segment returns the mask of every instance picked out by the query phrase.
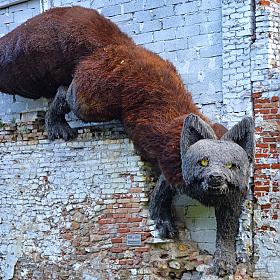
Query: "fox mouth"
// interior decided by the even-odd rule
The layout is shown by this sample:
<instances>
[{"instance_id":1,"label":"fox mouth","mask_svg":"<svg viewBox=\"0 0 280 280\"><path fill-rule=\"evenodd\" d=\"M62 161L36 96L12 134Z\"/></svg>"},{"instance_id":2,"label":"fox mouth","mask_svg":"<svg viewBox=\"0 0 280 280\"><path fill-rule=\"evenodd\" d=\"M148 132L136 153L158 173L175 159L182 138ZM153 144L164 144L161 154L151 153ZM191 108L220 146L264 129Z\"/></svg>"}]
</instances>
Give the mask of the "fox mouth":
<instances>
[{"instance_id":1,"label":"fox mouth","mask_svg":"<svg viewBox=\"0 0 280 280\"><path fill-rule=\"evenodd\" d=\"M218 195L227 194L229 190L228 187L228 185L224 182L223 184L219 185L214 185L216 186L210 185L208 183L208 190L210 194L214 194Z\"/></svg>"},{"instance_id":2,"label":"fox mouth","mask_svg":"<svg viewBox=\"0 0 280 280\"><path fill-rule=\"evenodd\" d=\"M209 175L206 182L208 189L211 194L226 194L228 191L228 186L227 182L224 177L219 174L215 173Z\"/></svg>"}]
</instances>

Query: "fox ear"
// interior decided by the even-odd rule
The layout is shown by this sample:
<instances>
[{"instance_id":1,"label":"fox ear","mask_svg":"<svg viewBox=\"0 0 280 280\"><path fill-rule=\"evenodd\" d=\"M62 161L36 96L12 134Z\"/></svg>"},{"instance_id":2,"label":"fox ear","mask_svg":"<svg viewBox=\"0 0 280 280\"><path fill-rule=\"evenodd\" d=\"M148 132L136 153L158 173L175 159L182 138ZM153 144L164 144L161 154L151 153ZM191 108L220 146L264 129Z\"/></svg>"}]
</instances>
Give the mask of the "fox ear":
<instances>
[{"instance_id":1,"label":"fox ear","mask_svg":"<svg viewBox=\"0 0 280 280\"><path fill-rule=\"evenodd\" d=\"M209 124L208 124L204 121L198 116L193 114L189 114L185 119L184 122L181 135L181 156L183 156L186 152L189 147L198 141L202 139L217 139L217 137L215 133Z\"/></svg>"},{"instance_id":2,"label":"fox ear","mask_svg":"<svg viewBox=\"0 0 280 280\"><path fill-rule=\"evenodd\" d=\"M250 162L251 164L254 160L255 152L255 128L254 119L251 117L244 117L241 121L232 127L221 139L222 140L228 141L232 141L236 143L242 147L246 152L248 156Z\"/></svg>"}]
</instances>

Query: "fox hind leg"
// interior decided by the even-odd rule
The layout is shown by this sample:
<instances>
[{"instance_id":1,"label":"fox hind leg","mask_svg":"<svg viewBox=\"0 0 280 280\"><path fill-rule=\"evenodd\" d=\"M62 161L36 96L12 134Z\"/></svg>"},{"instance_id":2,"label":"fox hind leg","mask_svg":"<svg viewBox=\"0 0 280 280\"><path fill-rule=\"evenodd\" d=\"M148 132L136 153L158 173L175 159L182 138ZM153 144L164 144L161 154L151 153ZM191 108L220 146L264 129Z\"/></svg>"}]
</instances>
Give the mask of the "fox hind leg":
<instances>
[{"instance_id":1,"label":"fox hind leg","mask_svg":"<svg viewBox=\"0 0 280 280\"><path fill-rule=\"evenodd\" d=\"M49 140L53 140L57 138L62 138L66 140L67 140L76 136L72 128L70 127L65 118L65 114L70 113L71 109L67 101L67 87L61 86L57 89L57 93L52 104L51 105L46 115L45 121Z\"/></svg>"}]
</instances>

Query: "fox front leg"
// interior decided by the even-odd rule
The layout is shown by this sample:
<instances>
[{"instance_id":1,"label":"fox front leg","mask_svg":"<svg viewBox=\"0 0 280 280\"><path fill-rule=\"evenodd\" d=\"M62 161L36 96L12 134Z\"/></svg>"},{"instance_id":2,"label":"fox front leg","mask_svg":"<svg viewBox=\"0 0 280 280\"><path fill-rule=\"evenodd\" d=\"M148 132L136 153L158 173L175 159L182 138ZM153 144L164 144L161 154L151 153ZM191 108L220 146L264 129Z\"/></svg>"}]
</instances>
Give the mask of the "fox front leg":
<instances>
[{"instance_id":1,"label":"fox front leg","mask_svg":"<svg viewBox=\"0 0 280 280\"><path fill-rule=\"evenodd\" d=\"M235 246L235 241L239 226L239 218L241 210L242 198L242 194L236 194L236 196L232 198L232 202L227 204L220 205L215 207L215 211L217 222L216 252L215 250L213 265L214 267L214 273L219 276L231 275L235 273L237 268Z\"/></svg>"},{"instance_id":2,"label":"fox front leg","mask_svg":"<svg viewBox=\"0 0 280 280\"><path fill-rule=\"evenodd\" d=\"M173 221L171 214L171 210L172 198L176 191L172 186L168 183L162 174L159 179L153 192L150 197L149 207L149 211L152 219L155 220L159 233L162 238L173 238L178 235L178 231Z\"/></svg>"},{"instance_id":3,"label":"fox front leg","mask_svg":"<svg viewBox=\"0 0 280 280\"><path fill-rule=\"evenodd\" d=\"M76 136L72 128L70 127L65 118L65 114L69 113L71 109L70 108L66 99L67 93L67 88L62 86L60 86L55 97L53 102L50 107L46 115L45 121L49 140L53 140L57 138L62 138L66 140L67 140Z\"/></svg>"}]
</instances>

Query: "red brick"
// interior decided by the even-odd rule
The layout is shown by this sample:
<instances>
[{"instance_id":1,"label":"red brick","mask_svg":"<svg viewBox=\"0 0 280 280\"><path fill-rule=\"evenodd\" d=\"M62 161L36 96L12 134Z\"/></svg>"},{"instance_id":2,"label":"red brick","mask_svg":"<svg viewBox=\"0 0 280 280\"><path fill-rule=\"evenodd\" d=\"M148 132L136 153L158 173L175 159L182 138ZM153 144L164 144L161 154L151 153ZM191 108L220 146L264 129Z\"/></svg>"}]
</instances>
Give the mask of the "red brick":
<instances>
[{"instance_id":1,"label":"red brick","mask_svg":"<svg viewBox=\"0 0 280 280\"><path fill-rule=\"evenodd\" d=\"M138 252L148 252L151 250L148 248L142 247L140 248L135 248L135 251Z\"/></svg>"},{"instance_id":2,"label":"red brick","mask_svg":"<svg viewBox=\"0 0 280 280\"><path fill-rule=\"evenodd\" d=\"M118 209L117 208L116 213L118 213L124 214L128 213L128 209L122 208Z\"/></svg>"},{"instance_id":3,"label":"red brick","mask_svg":"<svg viewBox=\"0 0 280 280\"><path fill-rule=\"evenodd\" d=\"M266 114L268 115L263 115L263 119L266 120L271 119L275 119L276 117L276 115L274 114Z\"/></svg>"},{"instance_id":4,"label":"red brick","mask_svg":"<svg viewBox=\"0 0 280 280\"><path fill-rule=\"evenodd\" d=\"M270 168L270 165L268 164L255 164L255 169L266 169Z\"/></svg>"},{"instance_id":5,"label":"red brick","mask_svg":"<svg viewBox=\"0 0 280 280\"><path fill-rule=\"evenodd\" d=\"M254 191L258 192L262 191L269 192L269 187L254 187Z\"/></svg>"},{"instance_id":6,"label":"red brick","mask_svg":"<svg viewBox=\"0 0 280 280\"><path fill-rule=\"evenodd\" d=\"M121 228L126 228L130 225L126 224L118 224L118 227Z\"/></svg>"},{"instance_id":7,"label":"red brick","mask_svg":"<svg viewBox=\"0 0 280 280\"><path fill-rule=\"evenodd\" d=\"M255 158L267 158L268 156L268 154L263 154L259 153L261 154L257 154L256 153Z\"/></svg>"},{"instance_id":8,"label":"red brick","mask_svg":"<svg viewBox=\"0 0 280 280\"><path fill-rule=\"evenodd\" d=\"M142 220L142 218L131 218L130 217L129 222L141 222Z\"/></svg>"},{"instance_id":9,"label":"red brick","mask_svg":"<svg viewBox=\"0 0 280 280\"><path fill-rule=\"evenodd\" d=\"M116 222L119 223L128 223L129 221L129 219L128 218L125 218L121 219L117 219Z\"/></svg>"},{"instance_id":10,"label":"red brick","mask_svg":"<svg viewBox=\"0 0 280 280\"><path fill-rule=\"evenodd\" d=\"M132 208L132 204L125 204L125 207L128 208ZM139 205L138 204L138 206L139 206Z\"/></svg>"},{"instance_id":11,"label":"red brick","mask_svg":"<svg viewBox=\"0 0 280 280\"><path fill-rule=\"evenodd\" d=\"M254 95L253 93L253 98L260 98L261 97L261 93L255 93Z\"/></svg>"},{"instance_id":12,"label":"red brick","mask_svg":"<svg viewBox=\"0 0 280 280\"><path fill-rule=\"evenodd\" d=\"M107 214L111 214L115 213L115 210L113 209L108 209L104 210L104 213Z\"/></svg>"},{"instance_id":13,"label":"red brick","mask_svg":"<svg viewBox=\"0 0 280 280\"><path fill-rule=\"evenodd\" d=\"M141 193L143 191L142 188L132 188L128 191L131 193Z\"/></svg>"},{"instance_id":14,"label":"red brick","mask_svg":"<svg viewBox=\"0 0 280 280\"><path fill-rule=\"evenodd\" d=\"M271 109L261 109L259 110L255 110L255 114L259 113L262 114L269 114Z\"/></svg>"},{"instance_id":15,"label":"red brick","mask_svg":"<svg viewBox=\"0 0 280 280\"><path fill-rule=\"evenodd\" d=\"M254 109L258 109L262 108L262 104L255 104L254 107Z\"/></svg>"},{"instance_id":16,"label":"red brick","mask_svg":"<svg viewBox=\"0 0 280 280\"><path fill-rule=\"evenodd\" d=\"M276 138L272 137L264 137L263 140L263 142L267 143L268 142L276 142Z\"/></svg>"},{"instance_id":17,"label":"red brick","mask_svg":"<svg viewBox=\"0 0 280 280\"><path fill-rule=\"evenodd\" d=\"M265 205L261 205L261 209L263 210L264 209L270 209L271 205L269 204Z\"/></svg>"},{"instance_id":18,"label":"red brick","mask_svg":"<svg viewBox=\"0 0 280 280\"><path fill-rule=\"evenodd\" d=\"M126 261L124 260L120 260L119 263L121 265L125 265L126 263Z\"/></svg>"},{"instance_id":19,"label":"red brick","mask_svg":"<svg viewBox=\"0 0 280 280\"><path fill-rule=\"evenodd\" d=\"M139 203L132 203L132 208L139 208L140 207Z\"/></svg>"},{"instance_id":20,"label":"red brick","mask_svg":"<svg viewBox=\"0 0 280 280\"><path fill-rule=\"evenodd\" d=\"M115 238L111 240L113 244L114 243L122 243L122 239L120 238Z\"/></svg>"},{"instance_id":21,"label":"red brick","mask_svg":"<svg viewBox=\"0 0 280 280\"><path fill-rule=\"evenodd\" d=\"M262 0L257 3L260 4L261 4L269 6L270 5L270 1L266 1Z\"/></svg>"},{"instance_id":22,"label":"red brick","mask_svg":"<svg viewBox=\"0 0 280 280\"><path fill-rule=\"evenodd\" d=\"M278 96L275 96L271 98L272 103L273 102L278 101L279 97L278 99ZM277 2L278 2L278 1L277 0ZM279 2L280 2L280 1L279 0Z\"/></svg>"},{"instance_id":23,"label":"red brick","mask_svg":"<svg viewBox=\"0 0 280 280\"><path fill-rule=\"evenodd\" d=\"M274 154L272 151L271 154L270 153L269 158L270 158L278 159L279 157L279 153L278 155L275 151Z\"/></svg>"},{"instance_id":24,"label":"red brick","mask_svg":"<svg viewBox=\"0 0 280 280\"><path fill-rule=\"evenodd\" d=\"M257 134L263 137L267 136L268 138L270 135L270 133L266 132L262 132Z\"/></svg>"},{"instance_id":25,"label":"red brick","mask_svg":"<svg viewBox=\"0 0 280 280\"><path fill-rule=\"evenodd\" d=\"M120 228L122 229L118 229L118 233L125 233L130 232L130 229L126 228Z\"/></svg>"},{"instance_id":26,"label":"red brick","mask_svg":"<svg viewBox=\"0 0 280 280\"><path fill-rule=\"evenodd\" d=\"M271 131L270 134L272 137L277 137L279 134L277 132Z\"/></svg>"},{"instance_id":27,"label":"red brick","mask_svg":"<svg viewBox=\"0 0 280 280\"><path fill-rule=\"evenodd\" d=\"M280 169L280 164L272 164L272 169Z\"/></svg>"},{"instance_id":28,"label":"red brick","mask_svg":"<svg viewBox=\"0 0 280 280\"><path fill-rule=\"evenodd\" d=\"M273 108L275 109L270 109L270 113L275 114L279 111L278 110L277 108Z\"/></svg>"},{"instance_id":29,"label":"red brick","mask_svg":"<svg viewBox=\"0 0 280 280\"><path fill-rule=\"evenodd\" d=\"M123 248L111 248L110 251L113 252L118 253L123 251Z\"/></svg>"},{"instance_id":30,"label":"red brick","mask_svg":"<svg viewBox=\"0 0 280 280\"><path fill-rule=\"evenodd\" d=\"M279 108L279 102L274 102L270 103L265 103L263 104L263 108Z\"/></svg>"},{"instance_id":31,"label":"red brick","mask_svg":"<svg viewBox=\"0 0 280 280\"><path fill-rule=\"evenodd\" d=\"M257 103L268 103L271 101L267 98L263 99L260 99L254 100L255 105Z\"/></svg>"},{"instance_id":32,"label":"red brick","mask_svg":"<svg viewBox=\"0 0 280 280\"><path fill-rule=\"evenodd\" d=\"M269 146L269 144L265 143L260 143L255 145L257 146L255 147L264 148L268 148Z\"/></svg>"},{"instance_id":33,"label":"red brick","mask_svg":"<svg viewBox=\"0 0 280 280\"><path fill-rule=\"evenodd\" d=\"M130 199L119 199L118 198L117 203L122 204L126 204L131 202Z\"/></svg>"},{"instance_id":34,"label":"red brick","mask_svg":"<svg viewBox=\"0 0 280 280\"><path fill-rule=\"evenodd\" d=\"M137 213L141 211L141 209L130 208L132 209L128 209L128 213Z\"/></svg>"},{"instance_id":35,"label":"red brick","mask_svg":"<svg viewBox=\"0 0 280 280\"><path fill-rule=\"evenodd\" d=\"M270 179L270 176L264 175L260 175L260 178L265 179Z\"/></svg>"},{"instance_id":36,"label":"red brick","mask_svg":"<svg viewBox=\"0 0 280 280\"><path fill-rule=\"evenodd\" d=\"M137 227L132 227L131 230L131 232L140 232L144 229Z\"/></svg>"}]
</instances>

